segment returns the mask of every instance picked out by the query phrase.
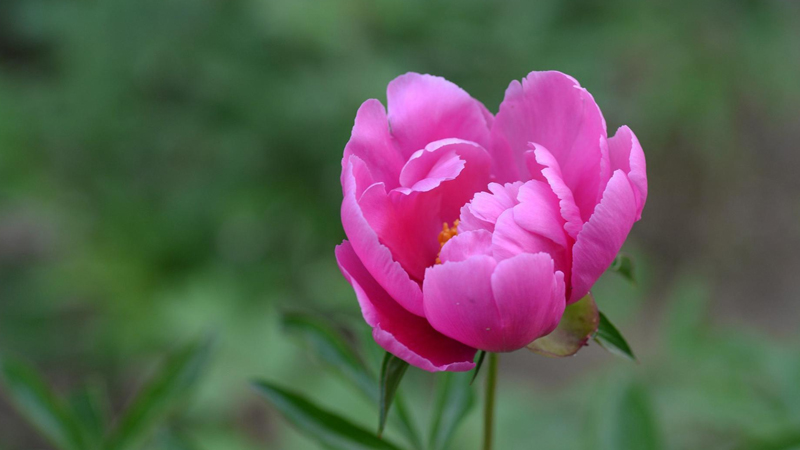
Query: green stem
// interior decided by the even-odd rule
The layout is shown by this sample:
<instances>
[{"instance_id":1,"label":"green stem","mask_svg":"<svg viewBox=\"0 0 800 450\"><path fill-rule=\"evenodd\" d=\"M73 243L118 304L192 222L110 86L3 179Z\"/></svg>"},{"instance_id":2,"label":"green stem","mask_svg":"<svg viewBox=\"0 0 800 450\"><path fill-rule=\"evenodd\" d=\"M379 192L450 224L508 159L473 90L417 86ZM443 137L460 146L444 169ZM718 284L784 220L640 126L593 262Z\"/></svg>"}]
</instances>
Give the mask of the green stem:
<instances>
[{"instance_id":1,"label":"green stem","mask_svg":"<svg viewBox=\"0 0 800 450\"><path fill-rule=\"evenodd\" d=\"M493 444L494 418L495 402L495 397L497 380L498 362L499 356L495 353L489 353L488 358L488 371L486 379L484 407L484 429L483 450L492 450Z\"/></svg>"}]
</instances>

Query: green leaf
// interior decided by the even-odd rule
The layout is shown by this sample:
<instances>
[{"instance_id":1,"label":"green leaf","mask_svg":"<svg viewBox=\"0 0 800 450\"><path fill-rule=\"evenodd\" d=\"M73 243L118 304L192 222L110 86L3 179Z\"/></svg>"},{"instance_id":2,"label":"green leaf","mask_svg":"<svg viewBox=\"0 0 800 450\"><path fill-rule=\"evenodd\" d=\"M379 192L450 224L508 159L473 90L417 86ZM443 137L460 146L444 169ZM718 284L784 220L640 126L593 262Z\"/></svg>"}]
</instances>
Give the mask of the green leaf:
<instances>
[{"instance_id":1,"label":"green leaf","mask_svg":"<svg viewBox=\"0 0 800 450\"><path fill-rule=\"evenodd\" d=\"M369 371L350 343L333 327L316 317L300 313L290 313L283 316L283 326L288 330L303 334L316 352L324 362L332 367L346 380L350 382L364 395L373 402L380 402L380 395L378 381ZM422 448L422 441L405 404L400 396L396 396L394 403L397 414L393 415L390 420L415 448Z\"/></svg>"},{"instance_id":2,"label":"green leaf","mask_svg":"<svg viewBox=\"0 0 800 450\"><path fill-rule=\"evenodd\" d=\"M285 329L303 334L316 352L324 362L330 365L341 373L345 379L351 382L363 393L373 400L377 400L378 391L375 379L368 371L363 362L341 334L318 318L298 313L291 313L283 316L282 322Z\"/></svg>"},{"instance_id":3,"label":"green leaf","mask_svg":"<svg viewBox=\"0 0 800 450\"><path fill-rule=\"evenodd\" d=\"M608 351L632 360L636 362L636 358L627 342L617 329L607 318L602 312L599 312L600 319L597 331L594 338L597 343L602 347Z\"/></svg>"},{"instance_id":4,"label":"green leaf","mask_svg":"<svg viewBox=\"0 0 800 450\"><path fill-rule=\"evenodd\" d=\"M473 375L470 382L470 386L474 382L478 375L485 359L487 352L485 351L480 351L477 363L476 364Z\"/></svg>"},{"instance_id":5,"label":"green leaf","mask_svg":"<svg viewBox=\"0 0 800 450\"><path fill-rule=\"evenodd\" d=\"M69 397L69 403L74 415L80 424L84 434L85 439L93 448L100 447L109 422L110 410L108 395L104 385L98 381L87 384Z\"/></svg>"},{"instance_id":6,"label":"green leaf","mask_svg":"<svg viewBox=\"0 0 800 450\"><path fill-rule=\"evenodd\" d=\"M207 339L187 346L168 358L159 371L151 380L144 385L130 406L126 410L117 427L108 439L105 448L109 450L121 450L130 448L139 444L151 435L154 430L174 408L180 401L184 400L190 390L196 383L207 364L211 346L211 340Z\"/></svg>"},{"instance_id":7,"label":"green leaf","mask_svg":"<svg viewBox=\"0 0 800 450\"><path fill-rule=\"evenodd\" d=\"M621 275L625 278L630 282L634 284L636 283L634 272L634 266L633 261L630 255L623 253L619 253L616 257L611 266L609 270L616 272Z\"/></svg>"},{"instance_id":8,"label":"green leaf","mask_svg":"<svg viewBox=\"0 0 800 450\"><path fill-rule=\"evenodd\" d=\"M747 438L745 442L737 447L736 450L795 450L800 448L800 427L795 426L791 428L770 436L752 437Z\"/></svg>"},{"instance_id":9,"label":"green leaf","mask_svg":"<svg viewBox=\"0 0 800 450\"><path fill-rule=\"evenodd\" d=\"M181 435L181 434L171 430L162 429L158 433L155 440L156 444L155 447L160 450L196 450L197 446L185 436Z\"/></svg>"},{"instance_id":10,"label":"green leaf","mask_svg":"<svg viewBox=\"0 0 800 450\"><path fill-rule=\"evenodd\" d=\"M0 362L0 380L10 400L21 414L47 439L57 448L65 450L85 450L85 445L80 428L75 418L70 415L64 403L50 388L44 380L36 371L20 361L9 358L3 358Z\"/></svg>"},{"instance_id":11,"label":"green leaf","mask_svg":"<svg viewBox=\"0 0 800 450\"><path fill-rule=\"evenodd\" d=\"M599 314L596 304L591 294L587 295L577 302L567 306L558 327L550 334L536 340L526 347L536 353L551 357L561 357L572 356L585 346L598 329L598 325L600 321Z\"/></svg>"},{"instance_id":12,"label":"green leaf","mask_svg":"<svg viewBox=\"0 0 800 450\"><path fill-rule=\"evenodd\" d=\"M471 410L474 404L474 394L471 386L472 378L469 373L446 373L441 375L439 384L437 388L437 398L429 442L429 450L443 450L447 448L458 427Z\"/></svg>"},{"instance_id":13,"label":"green leaf","mask_svg":"<svg viewBox=\"0 0 800 450\"><path fill-rule=\"evenodd\" d=\"M255 382L254 386L278 411L302 433L316 440L328 449L335 450L364 450L368 449L399 450L398 447L380 438L368 431L333 413L322 409L312 403L304 397L266 382Z\"/></svg>"},{"instance_id":14,"label":"green leaf","mask_svg":"<svg viewBox=\"0 0 800 450\"><path fill-rule=\"evenodd\" d=\"M649 398L645 390L640 386L633 384L628 384L622 388L614 390L614 396L610 401L606 402L599 416L600 423L598 429L600 434L594 445L600 450L660 450L660 438L657 425Z\"/></svg>"},{"instance_id":15,"label":"green leaf","mask_svg":"<svg viewBox=\"0 0 800 450\"><path fill-rule=\"evenodd\" d=\"M409 364L388 352L386 352L382 365L379 383L380 390L379 403L379 417L378 436L381 436L385 426L389 410L400 383L408 368Z\"/></svg>"}]
</instances>

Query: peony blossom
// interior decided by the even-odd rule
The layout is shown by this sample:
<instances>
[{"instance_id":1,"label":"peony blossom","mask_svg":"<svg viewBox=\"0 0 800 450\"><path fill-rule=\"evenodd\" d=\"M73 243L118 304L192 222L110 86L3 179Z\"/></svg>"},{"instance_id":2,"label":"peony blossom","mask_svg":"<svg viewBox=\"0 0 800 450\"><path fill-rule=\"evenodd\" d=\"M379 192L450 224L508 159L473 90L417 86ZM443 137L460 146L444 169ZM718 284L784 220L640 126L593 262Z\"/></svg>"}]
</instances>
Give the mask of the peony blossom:
<instances>
[{"instance_id":1,"label":"peony blossom","mask_svg":"<svg viewBox=\"0 0 800 450\"><path fill-rule=\"evenodd\" d=\"M496 117L463 90L442 78L411 73L396 78L387 87L387 109L377 100L368 100L360 106L342 162L342 223L348 239L335 249L340 269L355 291L364 317L378 345L411 364L429 371L462 371L471 369L476 351L505 352L519 349L556 329L566 306L583 298L617 255L634 222L640 219L647 194L645 158L636 136L625 126L609 139L602 114L591 96L575 79L558 72L532 72L522 82L512 81Z\"/></svg>"}]
</instances>

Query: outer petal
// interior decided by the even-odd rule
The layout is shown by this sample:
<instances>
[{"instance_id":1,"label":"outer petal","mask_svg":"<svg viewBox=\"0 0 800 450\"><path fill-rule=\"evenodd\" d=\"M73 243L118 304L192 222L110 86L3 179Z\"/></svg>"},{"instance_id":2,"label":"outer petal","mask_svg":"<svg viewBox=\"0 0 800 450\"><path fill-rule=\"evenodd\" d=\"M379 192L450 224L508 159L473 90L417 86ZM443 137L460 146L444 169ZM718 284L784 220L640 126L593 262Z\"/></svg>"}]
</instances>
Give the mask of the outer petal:
<instances>
[{"instance_id":1,"label":"outer petal","mask_svg":"<svg viewBox=\"0 0 800 450\"><path fill-rule=\"evenodd\" d=\"M553 272L553 262L547 254L521 254L497 264L488 256L477 256L461 262L449 262L428 269L424 286L426 315L433 326L442 333L468 345L487 351L499 352L512 351L523 347L539 337L550 333L557 325L565 306L563 274Z\"/></svg>"},{"instance_id":2,"label":"outer petal","mask_svg":"<svg viewBox=\"0 0 800 450\"><path fill-rule=\"evenodd\" d=\"M546 253L521 254L498 263L492 278L492 288L499 313L503 321L504 349L509 351L524 347L540 337L547 335L556 328L566 307L564 277L562 272L554 272L553 260Z\"/></svg>"},{"instance_id":3,"label":"outer petal","mask_svg":"<svg viewBox=\"0 0 800 450\"><path fill-rule=\"evenodd\" d=\"M614 136L608 140L609 153L611 164L611 170L616 170L620 169L627 173L629 179L633 185L637 204L637 220L641 219L641 213L646 201L648 190L646 171L646 163L644 154L641 145L633 132L626 125L619 128Z\"/></svg>"},{"instance_id":4,"label":"outer petal","mask_svg":"<svg viewBox=\"0 0 800 450\"><path fill-rule=\"evenodd\" d=\"M382 348L412 365L431 372L442 371L467 371L474 367L473 361L476 350L453 340L439 333L423 318L413 315L395 303L386 291L379 285L362 264L349 242L345 241L336 248L336 257L343 275L352 285L356 293L365 320L373 329L373 337Z\"/></svg>"},{"instance_id":5,"label":"outer petal","mask_svg":"<svg viewBox=\"0 0 800 450\"><path fill-rule=\"evenodd\" d=\"M521 83L514 81L509 85L492 128L493 150L501 168L507 169L498 172L498 178L502 181L513 179L515 175L521 175L523 179L529 179L523 159L529 142L535 142L550 150L563 170L564 180L573 193L583 221L588 220L597 202L601 179L603 152L600 146L601 139L607 138L604 119L592 96L573 78L559 72L532 72Z\"/></svg>"},{"instance_id":6,"label":"outer petal","mask_svg":"<svg viewBox=\"0 0 800 450\"><path fill-rule=\"evenodd\" d=\"M554 156L545 148L540 145L531 143L532 150L525 153L526 162L532 173L539 170L558 198L562 216L566 223L564 227L568 234L574 239L580 231L583 225L583 221L578 207L575 202L572 190L566 184L563 177L560 166Z\"/></svg>"},{"instance_id":7,"label":"outer petal","mask_svg":"<svg viewBox=\"0 0 800 450\"><path fill-rule=\"evenodd\" d=\"M400 171L403 166L405 159L397 149L390 134L385 110L382 104L376 99L370 99L363 103L357 113L354 126L352 130L351 137L345 148L342 163L344 169L351 155L355 155L365 163L376 180L385 184L389 190L397 186Z\"/></svg>"},{"instance_id":8,"label":"outer petal","mask_svg":"<svg viewBox=\"0 0 800 450\"><path fill-rule=\"evenodd\" d=\"M431 325L439 332L469 346L488 351L504 351L502 321L493 297L491 277L496 265L495 260L488 256L476 256L460 262L448 262L427 269L423 286L425 310L426 316Z\"/></svg>"},{"instance_id":9,"label":"outer petal","mask_svg":"<svg viewBox=\"0 0 800 450\"><path fill-rule=\"evenodd\" d=\"M420 316L424 315L422 304L422 294L419 284L412 280L400 264L394 260L389 249L380 242L377 234L366 219L356 196L363 189L361 185L370 183L369 172L364 163L355 156L351 156L342 174L344 194L341 212L342 224L355 252L379 284L401 305L409 311ZM375 188L383 189L382 184L374 184Z\"/></svg>"},{"instance_id":10,"label":"outer petal","mask_svg":"<svg viewBox=\"0 0 800 450\"><path fill-rule=\"evenodd\" d=\"M610 179L601 201L596 208L594 214L582 229L573 248L573 260L571 284L572 288L569 303L576 302L585 296L596 281L611 264L621 248L637 217L637 207L636 198L630 181L622 170L616 170Z\"/></svg>"},{"instance_id":11,"label":"outer petal","mask_svg":"<svg viewBox=\"0 0 800 450\"><path fill-rule=\"evenodd\" d=\"M394 78L387 88L387 101L392 134L395 138L402 153L407 157L431 142L448 138L457 138L474 142L485 148L489 147L489 126L491 115L482 104L456 85L440 77L410 73Z\"/></svg>"}]
</instances>

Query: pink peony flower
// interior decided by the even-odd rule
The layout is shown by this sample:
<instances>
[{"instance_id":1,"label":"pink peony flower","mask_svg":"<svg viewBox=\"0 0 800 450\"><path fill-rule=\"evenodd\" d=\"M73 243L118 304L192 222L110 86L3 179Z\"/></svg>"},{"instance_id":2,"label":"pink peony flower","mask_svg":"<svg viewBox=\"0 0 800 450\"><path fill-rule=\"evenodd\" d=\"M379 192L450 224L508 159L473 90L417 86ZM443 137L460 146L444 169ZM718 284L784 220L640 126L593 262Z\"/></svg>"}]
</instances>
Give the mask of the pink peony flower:
<instances>
[{"instance_id":1,"label":"pink peony flower","mask_svg":"<svg viewBox=\"0 0 800 450\"><path fill-rule=\"evenodd\" d=\"M614 260L634 222L639 220L648 193L644 155L636 137L626 126L607 139L605 120L590 94L572 78L559 72L533 72L521 82L511 82L496 117L459 87L441 78L411 73L395 78L387 88L388 113L378 100L368 100L360 107L342 162L342 222L348 239L335 249L341 272L355 289L366 323L373 327L373 337L383 348L415 366L431 371L462 371L472 369L476 349L494 352L514 351L555 330L567 305L581 299Z\"/></svg>"}]
</instances>

